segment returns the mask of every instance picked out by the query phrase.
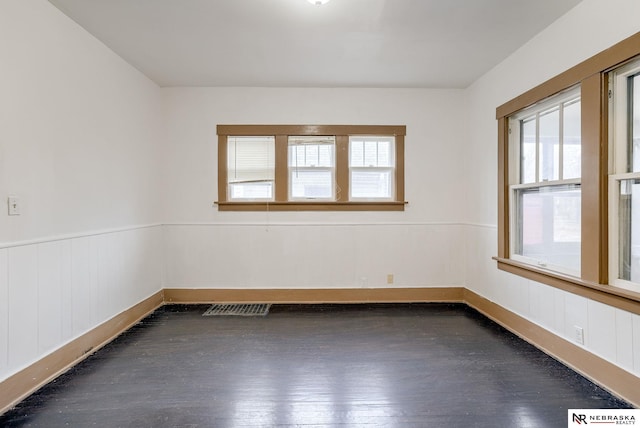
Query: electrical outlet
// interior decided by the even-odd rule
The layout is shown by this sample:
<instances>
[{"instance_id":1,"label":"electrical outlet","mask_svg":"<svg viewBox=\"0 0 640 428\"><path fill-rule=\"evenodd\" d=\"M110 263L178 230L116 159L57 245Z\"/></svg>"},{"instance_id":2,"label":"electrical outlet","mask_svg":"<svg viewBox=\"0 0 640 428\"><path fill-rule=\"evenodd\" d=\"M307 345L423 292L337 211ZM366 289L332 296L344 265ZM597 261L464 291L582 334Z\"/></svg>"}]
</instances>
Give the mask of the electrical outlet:
<instances>
[{"instance_id":1,"label":"electrical outlet","mask_svg":"<svg viewBox=\"0 0 640 428\"><path fill-rule=\"evenodd\" d=\"M362 288L366 288L368 285L368 278L363 276L363 277L360 278L360 287Z\"/></svg>"},{"instance_id":2,"label":"electrical outlet","mask_svg":"<svg viewBox=\"0 0 640 428\"><path fill-rule=\"evenodd\" d=\"M393 284L394 282L394 275L392 274L387 274L387 284Z\"/></svg>"},{"instance_id":3,"label":"electrical outlet","mask_svg":"<svg viewBox=\"0 0 640 428\"><path fill-rule=\"evenodd\" d=\"M21 206L19 198L18 198L14 196L9 196L8 199L8 215L13 216L20 215L21 211Z\"/></svg>"},{"instance_id":4,"label":"electrical outlet","mask_svg":"<svg viewBox=\"0 0 640 428\"><path fill-rule=\"evenodd\" d=\"M575 339L576 343L583 345L584 345L584 333L583 328L578 326L574 326L575 332Z\"/></svg>"}]
</instances>

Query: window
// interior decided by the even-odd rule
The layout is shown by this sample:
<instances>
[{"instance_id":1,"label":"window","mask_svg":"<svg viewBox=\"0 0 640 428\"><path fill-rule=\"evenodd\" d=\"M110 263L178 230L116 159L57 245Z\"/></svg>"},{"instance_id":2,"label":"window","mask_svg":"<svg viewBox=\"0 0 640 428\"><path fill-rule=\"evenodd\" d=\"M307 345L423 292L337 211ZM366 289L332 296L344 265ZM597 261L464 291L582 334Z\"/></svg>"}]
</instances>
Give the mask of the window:
<instances>
[{"instance_id":1,"label":"window","mask_svg":"<svg viewBox=\"0 0 640 428\"><path fill-rule=\"evenodd\" d=\"M350 200L392 200L394 196L394 178L395 174L394 137L354 136L349 138L349 154Z\"/></svg>"},{"instance_id":2,"label":"window","mask_svg":"<svg viewBox=\"0 0 640 428\"><path fill-rule=\"evenodd\" d=\"M640 32L496 108L498 127L498 220L497 265L499 269L629 311L640 315Z\"/></svg>"},{"instance_id":3,"label":"window","mask_svg":"<svg viewBox=\"0 0 640 428\"><path fill-rule=\"evenodd\" d=\"M633 289L640 289L640 61L635 61L610 73L610 124L611 122L610 142L612 154L612 173L609 177L610 181L610 252L610 282L618 286Z\"/></svg>"},{"instance_id":4,"label":"window","mask_svg":"<svg viewBox=\"0 0 640 428\"><path fill-rule=\"evenodd\" d=\"M218 210L274 210L404 210L404 126L254 125L218 125Z\"/></svg>"},{"instance_id":5,"label":"window","mask_svg":"<svg viewBox=\"0 0 640 428\"><path fill-rule=\"evenodd\" d=\"M228 195L228 200L273 200L274 194L275 165L274 154L275 141L274 137L264 137L258 136L252 137L235 136L227 138Z\"/></svg>"},{"instance_id":6,"label":"window","mask_svg":"<svg viewBox=\"0 0 640 428\"><path fill-rule=\"evenodd\" d=\"M289 200L322 200L335 201L335 136L289 136L288 141L289 198Z\"/></svg>"},{"instance_id":7,"label":"window","mask_svg":"<svg viewBox=\"0 0 640 428\"><path fill-rule=\"evenodd\" d=\"M580 176L581 167L580 102L579 92L575 89L545 101L509 117L509 143L515 158L510 188L513 214L511 218L512 258L545 268L576 275L580 273L581 237L581 209Z\"/></svg>"}]
</instances>

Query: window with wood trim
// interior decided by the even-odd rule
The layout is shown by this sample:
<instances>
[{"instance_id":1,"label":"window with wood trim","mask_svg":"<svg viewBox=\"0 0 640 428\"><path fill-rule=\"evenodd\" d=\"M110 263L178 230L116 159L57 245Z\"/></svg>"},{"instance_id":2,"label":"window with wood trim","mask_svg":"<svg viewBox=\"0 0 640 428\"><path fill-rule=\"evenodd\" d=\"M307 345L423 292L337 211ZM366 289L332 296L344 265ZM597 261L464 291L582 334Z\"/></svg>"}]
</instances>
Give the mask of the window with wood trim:
<instances>
[{"instance_id":1,"label":"window with wood trim","mask_svg":"<svg viewBox=\"0 0 640 428\"><path fill-rule=\"evenodd\" d=\"M218 125L218 209L226 211L252 211L269 210L276 211L299 210L357 210L404 211L404 146L405 126L325 125Z\"/></svg>"},{"instance_id":2,"label":"window with wood trim","mask_svg":"<svg viewBox=\"0 0 640 428\"><path fill-rule=\"evenodd\" d=\"M393 200L394 196L395 170L395 138L388 136L350 136L349 141L349 168L350 200Z\"/></svg>"},{"instance_id":3,"label":"window with wood trim","mask_svg":"<svg viewBox=\"0 0 640 428\"><path fill-rule=\"evenodd\" d=\"M512 259L577 276L580 272L581 240L581 202L580 179L581 174L580 97L578 88L555 96L509 117L509 150L513 154L510 166L510 186L511 214L510 219Z\"/></svg>"},{"instance_id":4,"label":"window with wood trim","mask_svg":"<svg viewBox=\"0 0 640 428\"><path fill-rule=\"evenodd\" d=\"M640 290L640 58L612 71L609 77L610 144L612 159L611 166L612 170L609 179L609 204L610 243L609 262L610 284L634 290Z\"/></svg>"},{"instance_id":5,"label":"window with wood trim","mask_svg":"<svg viewBox=\"0 0 640 428\"><path fill-rule=\"evenodd\" d=\"M499 157L498 162L498 268L543 283L640 314L640 238L635 237L640 229L640 167L636 168L637 120L636 86L640 79L640 33L638 33L497 108ZM553 129L552 142L546 143L543 129L549 126Z\"/></svg>"},{"instance_id":6,"label":"window with wood trim","mask_svg":"<svg viewBox=\"0 0 640 428\"><path fill-rule=\"evenodd\" d=\"M275 138L271 136L234 136L227 139L227 150L228 194L229 200L244 201L262 200L266 201L273 200L275 184Z\"/></svg>"},{"instance_id":7,"label":"window with wood trim","mask_svg":"<svg viewBox=\"0 0 640 428\"><path fill-rule=\"evenodd\" d=\"M288 136L288 178L289 188L288 201L334 201L341 196L335 177L335 136Z\"/></svg>"}]
</instances>

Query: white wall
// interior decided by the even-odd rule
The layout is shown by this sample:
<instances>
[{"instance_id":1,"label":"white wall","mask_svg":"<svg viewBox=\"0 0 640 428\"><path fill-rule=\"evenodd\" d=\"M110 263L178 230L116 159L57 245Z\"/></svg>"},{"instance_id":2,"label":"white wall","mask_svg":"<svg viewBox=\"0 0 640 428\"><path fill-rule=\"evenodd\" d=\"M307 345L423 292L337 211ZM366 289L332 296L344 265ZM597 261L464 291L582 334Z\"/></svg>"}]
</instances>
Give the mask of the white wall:
<instances>
[{"instance_id":1,"label":"white wall","mask_svg":"<svg viewBox=\"0 0 640 428\"><path fill-rule=\"evenodd\" d=\"M65 343L161 289L161 227L152 225L161 221L158 189L159 153L163 133L160 89L64 15L45 0L1 0L0 8L0 381ZM21 216L8 216L6 199L10 194L19 197L23 207Z\"/></svg>"},{"instance_id":2,"label":"white wall","mask_svg":"<svg viewBox=\"0 0 640 428\"><path fill-rule=\"evenodd\" d=\"M0 243L161 221L159 201L156 186L158 162L156 158L161 144L161 98L159 88L52 6L46 0L5 0L0 3L0 130ZM6 215L6 199L9 194L20 197L23 207L23 215L10 217Z\"/></svg>"},{"instance_id":3,"label":"white wall","mask_svg":"<svg viewBox=\"0 0 640 428\"><path fill-rule=\"evenodd\" d=\"M463 217L462 181L459 170L464 149L462 144L463 129L460 125L462 90L247 88L163 88L167 113L167 150L163 168L166 226L166 268L165 287L230 287L277 288L386 286L386 274L395 274L395 286L410 287L464 285L463 270L459 268L464 252L460 221ZM406 125L406 198L409 202L405 212L278 212L264 213L218 212L213 202L217 197L217 124L339 124Z\"/></svg>"},{"instance_id":4,"label":"white wall","mask_svg":"<svg viewBox=\"0 0 640 428\"><path fill-rule=\"evenodd\" d=\"M466 92L468 111L468 137L466 141L466 198L468 205L466 210L467 264L466 283L468 288L569 340L574 338L574 324L583 327L585 334L585 348L640 376L640 316L617 309L497 270L491 257L497 255L497 200L497 124L495 118L496 107L640 30L640 3L636 0L583 0L580 4L533 39L472 85Z\"/></svg>"}]
</instances>

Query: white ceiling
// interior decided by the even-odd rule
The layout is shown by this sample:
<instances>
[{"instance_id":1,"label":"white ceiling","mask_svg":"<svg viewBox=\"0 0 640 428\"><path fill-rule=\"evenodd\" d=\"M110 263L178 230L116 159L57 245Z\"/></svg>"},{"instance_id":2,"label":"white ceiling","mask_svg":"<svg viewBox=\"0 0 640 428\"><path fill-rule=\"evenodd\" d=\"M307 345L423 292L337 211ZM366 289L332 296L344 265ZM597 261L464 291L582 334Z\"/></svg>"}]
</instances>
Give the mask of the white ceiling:
<instances>
[{"instance_id":1,"label":"white ceiling","mask_svg":"<svg viewBox=\"0 0 640 428\"><path fill-rule=\"evenodd\" d=\"M324 6L315 6L304 0L49 0L57 7L122 57L161 86L376 87L399 87L464 88L577 4L581 0L333 0Z\"/></svg>"}]
</instances>

